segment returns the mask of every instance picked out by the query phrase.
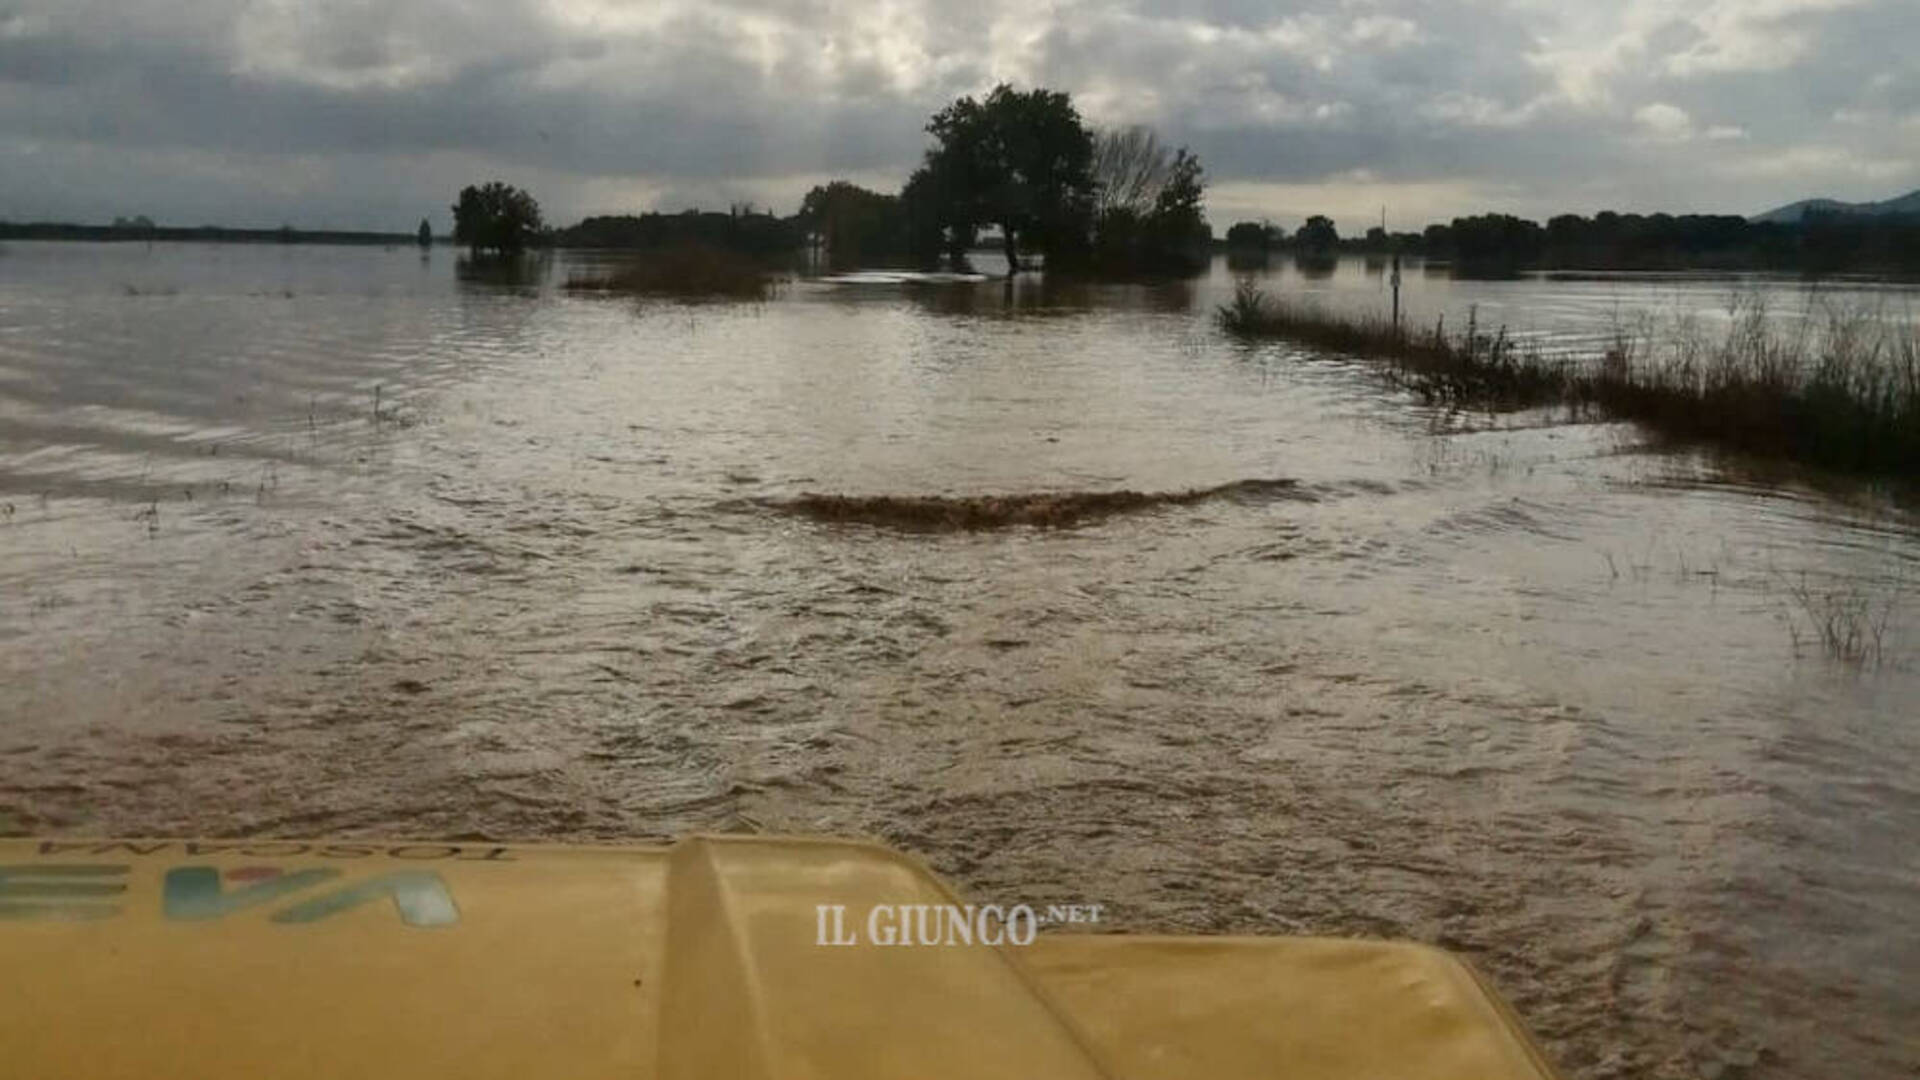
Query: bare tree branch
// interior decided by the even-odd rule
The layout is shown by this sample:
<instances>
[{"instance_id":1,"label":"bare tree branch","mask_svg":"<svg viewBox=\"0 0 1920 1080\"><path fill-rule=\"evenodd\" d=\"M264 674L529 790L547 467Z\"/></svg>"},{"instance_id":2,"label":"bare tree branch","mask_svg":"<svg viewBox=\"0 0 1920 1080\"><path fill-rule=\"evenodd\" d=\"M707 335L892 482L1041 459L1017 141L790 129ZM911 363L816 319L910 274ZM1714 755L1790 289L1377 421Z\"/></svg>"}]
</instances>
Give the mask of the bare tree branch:
<instances>
[{"instance_id":1,"label":"bare tree branch","mask_svg":"<svg viewBox=\"0 0 1920 1080\"><path fill-rule=\"evenodd\" d=\"M1141 217L1151 211L1171 172L1171 156L1152 129L1143 125L1096 132L1092 173L1097 186L1096 213L1102 215L1114 210L1125 210Z\"/></svg>"}]
</instances>

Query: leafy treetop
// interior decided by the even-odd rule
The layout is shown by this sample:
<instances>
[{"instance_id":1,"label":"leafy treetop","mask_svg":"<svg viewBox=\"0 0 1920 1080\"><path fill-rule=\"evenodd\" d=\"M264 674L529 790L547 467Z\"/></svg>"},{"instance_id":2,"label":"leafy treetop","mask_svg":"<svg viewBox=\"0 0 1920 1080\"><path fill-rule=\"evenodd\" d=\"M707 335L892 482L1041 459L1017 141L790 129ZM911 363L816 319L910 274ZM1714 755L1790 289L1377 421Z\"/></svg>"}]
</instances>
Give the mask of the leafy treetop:
<instances>
[{"instance_id":1,"label":"leafy treetop","mask_svg":"<svg viewBox=\"0 0 1920 1080\"><path fill-rule=\"evenodd\" d=\"M469 186L461 191L458 202L453 206L455 242L467 245L474 253L513 254L525 249L541 232L542 222L539 206L528 192L499 181L493 181L479 187Z\"/></svg>"}]
</instances>

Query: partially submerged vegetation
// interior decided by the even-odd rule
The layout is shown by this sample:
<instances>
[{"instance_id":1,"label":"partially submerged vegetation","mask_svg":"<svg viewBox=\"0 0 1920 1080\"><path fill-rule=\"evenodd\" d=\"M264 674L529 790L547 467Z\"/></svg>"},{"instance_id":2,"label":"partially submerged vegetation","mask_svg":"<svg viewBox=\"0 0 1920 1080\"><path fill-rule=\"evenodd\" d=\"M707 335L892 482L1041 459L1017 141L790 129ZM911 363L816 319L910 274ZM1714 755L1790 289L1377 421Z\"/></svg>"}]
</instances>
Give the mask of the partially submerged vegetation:
<instances>
[{"instance_id":1,"label":"partially submerged vegetation","mask_svg":"<svg viewBox=\"0 0 1920 1080\"><path fill-rule=\"evenodd\" d=\"M766 262L738 252L702 244L687 244L665 249L623 264L602 273L570 275L563 287L573 292L669 296L686 298L707 296L743 299L762 299L771 293L777 278Z\"/></svg>"},{"instance_id":2,"label":"partially submerged vegetation","mask_svg":"<svg viewBox=\"0 0 1920 1080\"><path fill-rule=\"evenodd\" d=\"M692 210L676 213L647 212L636 214L590 216L570 227L553 231L550 241L557 247L646 251L692 246L720 248L749 255L771 257L797 250L802 244L802 232L795 220L755 209L751 204L739 203L725 212Z\"/></svg>"},{"instance_id":3,"label":"partially submerged vegetation","mask_svg":"<svg viewBox=\"0 0 1920 1080\"><path fill-rule=\"evenodd\" d=\"M1165 506L1187 505L1220 498L1278 497L1298 494L1297 482L1286 479L1249 479L1212 487L1173 492L1108 491L1102 492L1044 492L1024 494L961 496L859 496L807 493L771 504L777 509L825 522L867 524L917 531L973 531L1013 526L1064 527L1121 513L1143 511Z\"/></svg>"},{"instance_id":4,"label":"partially submerged vegetation","mask_svg":"<svg viewBox=\"0 0 1920 1080\"><path fill-rule=\"evenodd\" d=\"M1550 353L1535 344L1518 342L1503 330L1488 335L1473 324L1451 336L1442 321L1431 330L1411 330L1383 318L1345 315L1269 297L1248 281L1218 313L1220 325L1236 335L1279 337L1388 362L1389 375L1430 402L1456 407L1509 408L1551 404L1641 423L1656 434L1846 472L1911 478L1920 475L1920 334L1911 326L1838 313L1820 327L1784 335L1770 324L1763 307L1751 302L1737 309L1725 335L1710 336L1685 328L1667 335L1621 330L1599 358Z\"/></svg>"},{"instance_id":5,"label":"partially submerged vegetation","mask_svg":"<svg viewBox=\"0 0 1920 1080\"><path fill-rule=\"evenodd\" d=\"M1905 591L1898 585L1877 591L1865 588L1856 582L1831 582L1815 585L1803 571L1798 580L1788 582L1786 591L1792 602L1788 612L1788 626L1797 653L1805 641L1817 642L1827 658L1855 666L1879 666L1886 658L1889 625Z\"/></svg>"},{"instance_id":6,"label":"partially submerged vegetation","mask_svg":"<svg viewBox=\"0 0 1920 1080\"><path fill-rule=\"evenodd\" d=\"M1239 283L1232 303L1219 309L1218 320L1226 330L1242 336L1284 338L1336 352L1387 360L1390 375L1431 403L1515 409L1562 399L1569 381L1569 361L1553 359L1501 332L1482 334L1472 320L1463 332L1449 337L1443 318L1430 330L1412 332L1381 317L1343 316L1311 304L1280 301L1266 294L1248 280Z\"/></svg>"}]
</instances>

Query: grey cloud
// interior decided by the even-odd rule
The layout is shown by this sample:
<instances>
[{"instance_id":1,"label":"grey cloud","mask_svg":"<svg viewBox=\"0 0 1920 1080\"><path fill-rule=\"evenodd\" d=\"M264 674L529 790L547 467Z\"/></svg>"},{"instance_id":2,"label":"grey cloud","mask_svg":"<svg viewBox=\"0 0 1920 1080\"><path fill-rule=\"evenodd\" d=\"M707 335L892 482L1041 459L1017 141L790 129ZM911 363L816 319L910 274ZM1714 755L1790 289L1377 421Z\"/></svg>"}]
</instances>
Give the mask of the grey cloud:
<instances>
[{"instance_id":1,"label":"grey cloud","mask_svg":"<svg viewBox=\"0 0 1920 1080\"><path fill-rule=\"evenodd\" d=\"M1120 6L1071 0L1042 11L1016 0L858 4L669 0L637 6L604 0L349 0L324 5L265 0L0 0L0 217L85 217L137 209L164 220L180 216L388 227L410 207L444 207L455 184L495 174L533 184L554 218L636 207L608 201L637 197L721 205L730 197L794 198L806 179L837 174L902 179L920 154L928 112L1002 78L1071 90L1097 120L1154 122L1170 141L1193 144L1216 181L1244 185L1443 185L1540 213L1576 198L1643 206L1754 208L1806 194L1885 195L1920 184L1920 77L1906 45L1920 37L1912 0L1868 0L1841 8L1779 0L1675 3L1656 20L1571 0L1494 4L1465 0L1142 0ZM1742 60L1772 33L1797 45L1780 63ZM1656 139L1635 114L1667 120Z\"/></svg>"}]
</instances>

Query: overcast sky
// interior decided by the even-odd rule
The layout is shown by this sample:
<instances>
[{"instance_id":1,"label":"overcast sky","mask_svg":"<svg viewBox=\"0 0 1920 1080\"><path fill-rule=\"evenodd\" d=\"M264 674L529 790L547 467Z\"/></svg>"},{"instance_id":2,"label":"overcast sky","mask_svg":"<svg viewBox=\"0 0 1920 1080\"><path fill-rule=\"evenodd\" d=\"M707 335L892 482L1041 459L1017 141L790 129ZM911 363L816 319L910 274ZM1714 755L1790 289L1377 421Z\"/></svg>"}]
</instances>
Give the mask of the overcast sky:
<instances>
[{"instance_id":1,"label":"overcast sky","mask_svg":"<svg viewBox=\"0 0 1920 1080\"><path fill-rule=\"evenodd\" d=\"M560 224L588 213L723 206L741 198L791 213L807 186L838 175L892 191L918 161L926 116L949 99L1004 81L1067 90L1094 124L1147 123L1197 150L1210 176L1209 213L1218 231L1237 219L1268 216L1290 226L1308 212L1332 213L1348 231L1375 222L1383 204L1396 228L1488 209L1533 215L1602 209L1755 212L1803 196L1879 199L1920 186L1920 0L1137 0L1133 3L1001 0L0 0L0 218L96 221L143 213L163 223L408 228L424 214L448 228L448 204L461 184L497 177L530 188Z\"/></svg>"}]
</instances>

